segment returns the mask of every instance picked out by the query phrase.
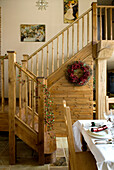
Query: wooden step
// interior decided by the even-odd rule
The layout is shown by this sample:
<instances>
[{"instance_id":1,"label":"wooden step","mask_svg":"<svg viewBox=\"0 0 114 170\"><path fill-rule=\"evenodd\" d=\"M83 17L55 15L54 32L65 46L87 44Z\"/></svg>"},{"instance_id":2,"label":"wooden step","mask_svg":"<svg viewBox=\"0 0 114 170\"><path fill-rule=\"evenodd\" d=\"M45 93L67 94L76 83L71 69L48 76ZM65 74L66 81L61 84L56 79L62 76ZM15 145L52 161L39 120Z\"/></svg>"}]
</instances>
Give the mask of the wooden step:
<instances>
[{"instance_id":1,"label":"wooden step","mask_svg":"<svg viewBox=\"0 0 114 170\"><path fill-rule=\"evenodd\" d=\"M30 128L31 127L26 124L16 116L15 119L15 131L17 136L32 148L38 152L38 132L37 132L34 130ZM55 152L56 148L56 140L55 135L53 131L48 131L50 132L44 132L44 153L46 154L50 154L54 152Z\"/></svg>"},{"instance_id":2,"label":"wooden step","mask_svg":"<svg viewBox=\"0 0 114 170\"><path fill-rule=\"evenodd\" d=\"M15 119L15 134L28 145L32 148L38 152L37 139L37 133L34 131L26 124L16 116Z\"/></svg>"}]
</instances>

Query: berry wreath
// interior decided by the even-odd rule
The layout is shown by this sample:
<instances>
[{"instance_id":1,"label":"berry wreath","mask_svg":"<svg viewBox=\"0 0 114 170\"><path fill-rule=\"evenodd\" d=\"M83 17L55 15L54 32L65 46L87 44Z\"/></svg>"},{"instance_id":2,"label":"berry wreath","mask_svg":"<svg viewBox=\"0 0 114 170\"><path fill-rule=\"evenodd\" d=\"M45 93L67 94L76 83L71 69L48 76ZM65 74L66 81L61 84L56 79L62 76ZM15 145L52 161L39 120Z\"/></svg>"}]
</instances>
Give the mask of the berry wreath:
<instances>
[{"instance_id":1,"label":"berry wreath","mask_svg":"<svg viewBox=\"0 0 114 170\"><path fill-rule=\"evenodd\" d=\"M92 70L89 65L86 64L81 61L76 61L72 63L73 64L67 66L67 69L65 74L67 79L70 83L72 83L76 86L81 86L86 84L90 78L92 74Z\"/></svg>"}]
</instances>

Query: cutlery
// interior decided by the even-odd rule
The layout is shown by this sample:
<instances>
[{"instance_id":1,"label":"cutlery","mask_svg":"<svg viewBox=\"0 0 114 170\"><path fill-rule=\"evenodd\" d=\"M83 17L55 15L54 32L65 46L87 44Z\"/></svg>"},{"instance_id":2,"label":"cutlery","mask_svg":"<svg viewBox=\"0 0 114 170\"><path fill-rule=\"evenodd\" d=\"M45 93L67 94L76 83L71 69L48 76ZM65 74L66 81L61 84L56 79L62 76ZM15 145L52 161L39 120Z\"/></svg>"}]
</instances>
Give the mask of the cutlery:
<instances>
[{"instance_id":1,"label":"cutlery","mask_svg":"<svg viewBox=\"0 0 114 170\"><path fill-rule=\"evenodd\" d=\"M112 144L112 141L96 141L95 144Z\"/></svg>"}]
</instances>

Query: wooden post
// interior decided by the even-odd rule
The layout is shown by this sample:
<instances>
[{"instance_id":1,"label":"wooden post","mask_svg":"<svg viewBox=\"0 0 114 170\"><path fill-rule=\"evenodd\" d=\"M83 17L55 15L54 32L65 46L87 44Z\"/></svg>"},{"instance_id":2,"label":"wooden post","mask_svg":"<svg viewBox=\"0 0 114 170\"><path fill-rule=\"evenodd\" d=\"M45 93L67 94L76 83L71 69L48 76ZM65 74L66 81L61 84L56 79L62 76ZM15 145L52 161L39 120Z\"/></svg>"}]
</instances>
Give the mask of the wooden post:
<instances>
[{"instance_id":1,"label":"wooden post","mask_svg":"<svg viewBox=\"0 0 114 170\"><path fill-rule=\"evenodd\" d=\"M26 67L28 70L28 59L29 55L25 54L23 54L23 60L26 60L27 65L26 63Z\"/></svg>"},{"instance_id":2,"label":"wooden post","mask_svg":"<svg viewBox=\"0 0 114 170\"><path fill-rule=\"evenodd\" d=\"M13 51L8 51L8 62L9 60L8 65L8 81L9 91L8 89L9 93L9 163L11 164L15 164L15 121L16 105L16 68L14 64L16 61L16 53Z\"/></svg>"},{"instance_id":3,"label":"wooden post","mask_svg":"<svg viewBox=\"0 0 114 170\"><path fill-rule=\"evenodd\" d=\"M97 52L96 65L96 119L104 119L104 115L103 112L105 112L105 100L107 85L107 60L113 56L114 43L112 42L104 42L102 41L98 43L97 48L98 54Z\"/></svg>"},{"instance_id":4,"label":"wooden post","mask_svg":"<svg viewBox=\"0 0 114 170\"><path fill-rule=\"evenodd\" d=\"M93 49L92 54L93 52L93 58L95 59L97 55L96 47L97 49L96 45L97 41L97 3L95 2L92 3L92 9L93 7L92 12L92 39Z\"/></svg>"},{"instance_id":5,"label":"wooden post","mask_svg":"<svg viewBox=\"0 0 114 170\"><path fill-rule=\"evenodd\" d=\"M106 59L102 60L104 59L96 59L96 119L102 119L104 118L103 114L105 111L105 99L106 93L107 77L107 63Z\"/></svg>"},{"instance_id":6,"label":"wooden post","mask_svg":"<svg viewBox=\"0 0 114 170\"><path fill-rule=\"evenodd\" d=\"M39 131L38 138L38 149L39 147L38 151L39 165L44 165L45 160L44 159L44 90L43 86L45 83L45 79L43 78L37 78L37 83L38 81L37 85L38 93L38 101L37 99L38 105L38 113L39 117L38 126L38 133Z\"/></svg>"},{"instance_id":7,"label":"wooden post","mask_svg":"<svg viewBox=\"0 0 114 170\"><path fill-rule=\"evenodd\" d=\"M25 73L22 72L22 107L25 109L26 123L28 123L28 108L27 110L28 104L28 100L27 87L27 75L26 77ZM22 65L23 69L25 69L26 71L27 67L27 60L20 60L22 61Z\"/></svg>"}]
</instances>

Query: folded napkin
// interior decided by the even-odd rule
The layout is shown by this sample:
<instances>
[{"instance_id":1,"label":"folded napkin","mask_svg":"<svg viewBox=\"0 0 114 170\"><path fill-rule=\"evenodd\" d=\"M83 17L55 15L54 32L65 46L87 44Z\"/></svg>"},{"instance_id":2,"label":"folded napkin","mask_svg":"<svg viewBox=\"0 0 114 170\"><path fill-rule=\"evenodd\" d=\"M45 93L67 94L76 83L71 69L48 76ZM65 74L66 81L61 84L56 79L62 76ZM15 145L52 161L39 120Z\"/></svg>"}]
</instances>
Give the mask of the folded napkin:
<instances>
[{"instance_id":1,"label":"folded napkin","mask_svg":"<svg viewBox=\"0 0 114 170\"><path fill-rule=\"evenodd\" d=\"M103 126L96 128L91 128L91 132L97 132L102 131L108 128L106 125L103 125Z\"/></svg>"}]
</instances>

